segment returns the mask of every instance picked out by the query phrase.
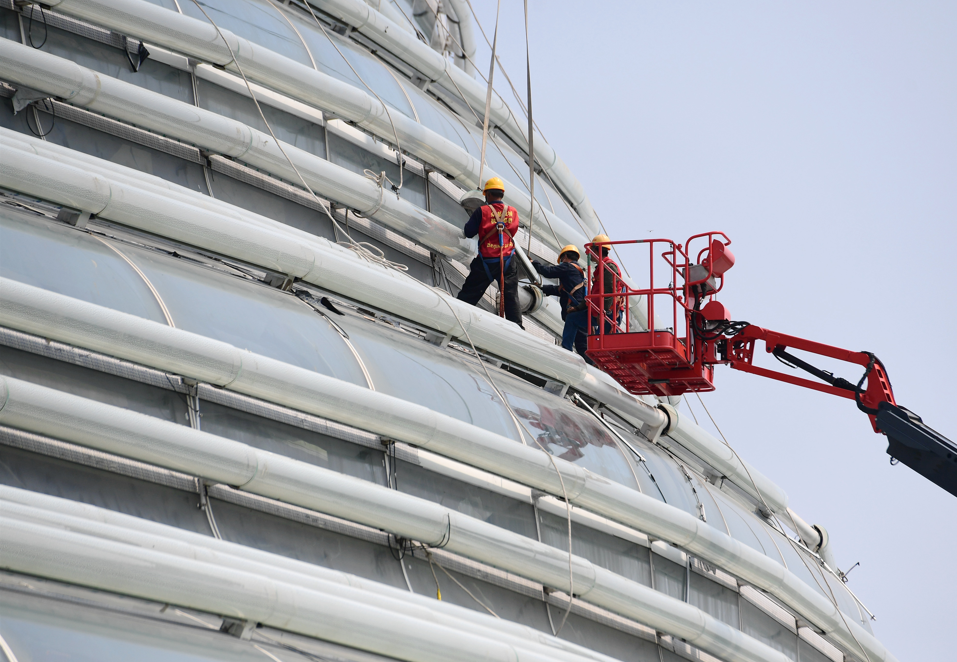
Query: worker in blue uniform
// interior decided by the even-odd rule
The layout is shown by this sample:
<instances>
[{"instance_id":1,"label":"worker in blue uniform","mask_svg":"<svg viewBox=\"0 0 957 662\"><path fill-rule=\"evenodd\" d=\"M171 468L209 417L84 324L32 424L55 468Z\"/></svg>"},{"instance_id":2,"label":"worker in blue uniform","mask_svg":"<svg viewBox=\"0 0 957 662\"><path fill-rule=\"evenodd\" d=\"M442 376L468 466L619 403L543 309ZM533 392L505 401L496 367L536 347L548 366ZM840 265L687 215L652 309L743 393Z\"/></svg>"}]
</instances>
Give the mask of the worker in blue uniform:
<instances>
[{"instance_id":1,"label":"worker in blue uniform","mask_svg":"<svg viewBox=\"0 0 957 662\"><path fill-rule=\"evenodd\" d=\"M545 278L558 279L559 285L545 285L542 289L545 295L559 296L561 311L561 316L564 321L562 347L569 351L575 350L589 363L593 362L586 356L588 315L585 302L587 291L585 271L578 263L580 256L577 246L569 245L563 248L556 265L545 265L537 260L533 261L533 267Z\"/></svg>"}]
</instances>

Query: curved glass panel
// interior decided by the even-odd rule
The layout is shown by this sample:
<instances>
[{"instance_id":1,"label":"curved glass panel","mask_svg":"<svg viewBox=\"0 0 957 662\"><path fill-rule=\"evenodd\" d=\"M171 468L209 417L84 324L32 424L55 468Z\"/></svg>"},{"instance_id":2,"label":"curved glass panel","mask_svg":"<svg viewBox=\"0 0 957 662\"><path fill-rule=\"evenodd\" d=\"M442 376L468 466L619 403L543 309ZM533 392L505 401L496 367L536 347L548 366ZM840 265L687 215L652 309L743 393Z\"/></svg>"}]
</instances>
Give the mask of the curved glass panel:
<instances>
[{"instance_id":1,"label":"curved glass panel","mask_svg":"<svg viewBox=\"0 0 957 662\"><path fill-rule=\"evenodd\" d=\"M813 588L826 597L828 597L824 587L820 572L817 567L817 561L797 551L783 535L769 528L768 533L775 541L784 559L786 568L809 586ZM814 570L810 570L809 566Z\"/></svg>"},{"instance_id":2,"label":"curved glass panel","mask_svg":"<svg viewBox=\"0 0 957 662\"><path fill-rule=\"evenodd\" d=\"M685 597L685 583L687 575L686 567L673 562L652 551L651 556L654 571L653 588L674 598L684 601Z\"/></svg>"},{"instance_id":3,"label":"curved glass panel","mask_svg":"<svg viewBox=\"0 0 957 662\"><path fill-rule=\"evenodd\" d=\"M414 119L415 115L408 99L402 88L386 67L371 54L360 49L327 30L323 32L310 17L306 19L290 16L315 59L317 68L324 73L356 87L364 92L369 93L364 81L385 103L409 117ZM334 47L330 40L336 41Z\"/></svg>"},{"instance_id":4,"label":"curved glass panel","mask_svg":"<svg viewBox=\"0 0 957 662\"><path fill-rule=\"evenodd\" d=\"M186 261L123 244L120 249L140 268L162 297L177 327L300 367L364 386L366 382L356 360L348 350L342 338L329 322L305 304L273 288L241 280Z\"/></svg>"},{"instance_id":5,"label":"curved glass panel","mask_svg":"<svg viewBox=\"0 0 957 662\"><path fill-rule=\"evenodd\" d=\"M747 600L741 600L741 630L746 634L755 638L782 653L792 660L797 660L797 636L786 627Z\"/></svg>"},{"instance_id":6,"label":"curved glass panel","mask_svg":"<svg viewBox=\"0 0 957 662\"><path fill-rule=\"evenodd\" d=\"M693 571L689 575L690 580L689 595L690 603L702 610L736 629L739 627L738 593Z\"/></svg>"},{"instance_id":7,"label":"curved glass panel","mask_svg":"<svg viewBox=\"0 0 957 662\"><path fill-rule=\"evenodd\" d=\"M216 25L250 41L312 68L312 62L300 38L276 9L265 0L198 0L205 11ZM204 22L209 22L192 0L188 0L180 3L183 13Z\"/></svg>"},{"instance_id":8,"label":"curved glass panel","mask_svg":"<svg viewBox=\"0 0 957 662\"><path fill-rule=\"evenodd\" d=\"M448 353L435 351L435 347L425 342L384 328L380 325L365 322L352 316L334 318L348 333L372 378L376 390L429 408L444 414L518 441L518 431L502 402L483 376L462 363L452 358Z\"/></svg>"},{"instance_id":9,"label":"curved glass panel","mask_svg":"<svg viewBox=\"0 0 957 662\"><path fill-rule=\"evenodd\" d=\"M836 599L840 611L848 617L864 627L870 628L869 624L865 627L866 620L856 601L850 594L843 585L841 581L828 572L821 572L830 588L830 592L826 597L832 600ZM830 593L834 593L832 598Z\"/></svg>"},{"instance_id":10,"label":"curved glass panel","mask_svg":"<svg viewBox=\"0 0 957 662\"><path fill-rule=\"evenodd\" d=\"M746 520L749 526L761 543L765 550L768 557L775 561L786 565L782 557L782 553L777 544L778 540L771 537L769 531L769 527L760 520L756 514L752 516L746 516Z\"/></svg>"},{"instance_id":11,"label":"curved glass panel","mask_svg":"<svg viewBox=\"0 0 957 662\"><path fill-rule=\"evenodd\" d=\"M699 499L704 507L705 511L706 521L709 525L723 533L730 535L730 534L721 512L708 489L703 485L703 481L699 479L692 473L692 481Z\"/></svg>"},{"instance_id":12,"label":"curved glass panel","mask_svg":"<svg viewBox=\"0 0 957 662\"><path fill-rule=\"evenodd\" d=\"M165 324L163 313L152 294L135 272L119 255L90 235L58 223L0 205L0 274L4 277L74 298L131 314Z\"/></svg>"},{"instance_id":13,"label":"curved glass panel","mask_svg":"<svg viewBox=\"0 0 957 662\"><path fill-rule=\"evenodd\" d=\"M647 466L654 478L655 484L654 491L660 491L665 502L682 510L698 518L697 503L691 490L690 484L673 459L658 449L650 444L644 444L637 448L645 458ZM653 491L646 492L654 496Z\"/></svg>"},{"instance_id":14,"label":"curved glass panel","mask_svg":"<svg viewBox=\"0 0 957 662\"><path fill-rule=\"evenodd\" d=\"M425 93L410 83L403 82L402 86L411 99L415 107L419 122L452 142L473 154L477 158L480 152L476 152L474 145L470 145L471 141L464 137L459 129L452 123L456 121L446 115L451 115L450 111L442 110L437 102L433 100Z\"/></svg>"},{"instance_id":15,"label":"curved glass panel","mask_svg":"<svg viewBox=\"0 0 957 662\"><path fill-rule=\"evenodd\" d=\"M399 166L380 155L372 153L351 141L338 135L331 129L328 135L330 160L337 165L340 165L358 174L363 175L366 168L376 173L384 171L394 184L398 185L400 181ZM426 184L425 179L413 173L406 169L403 174L402 187L399 192L400 196L422 209L427 208Z\"/></svg>"},{"instance_id":16,"label":"curved glass panel","mask_svg":"<svg viewBox=\"0 0 957 662\"><path fill-rule=\"evenodd\" d=\"M581 223L574 212L570 208L558 191L557 192L546 176L536 177L536 189L541 185L552 205L553 212L573 228L581 228Z\"/></svg>"},{"instance_id":17,"label":"curved glass panel","mask_svg":"<svg viewBox=\"0 0 957 662\"><path fill-rule=\"evenodd\" d=\"M711 490L711 495L719 507L730 532L731 537L763 554L767 554L767 552L749 525L741 509L717 490ZM779 558L778 554L774 553L771 558Z\"/></svg>"},{"instance_id":18,"label":"curved glass panel","mask_svg":"<svg viewBox=\"0 0 957 662\"><path fill-rule=\"evenodd\" d=\"M516 379L509 382L499 380L498 385L504 391L515 414L522 422L527 432L535 437L540 445L554 455L621 484L638 489L635 475L618 446L618 441L597 421L588 413L572 405L568 401L531 387Z\"/></svg>"}]
</instances>

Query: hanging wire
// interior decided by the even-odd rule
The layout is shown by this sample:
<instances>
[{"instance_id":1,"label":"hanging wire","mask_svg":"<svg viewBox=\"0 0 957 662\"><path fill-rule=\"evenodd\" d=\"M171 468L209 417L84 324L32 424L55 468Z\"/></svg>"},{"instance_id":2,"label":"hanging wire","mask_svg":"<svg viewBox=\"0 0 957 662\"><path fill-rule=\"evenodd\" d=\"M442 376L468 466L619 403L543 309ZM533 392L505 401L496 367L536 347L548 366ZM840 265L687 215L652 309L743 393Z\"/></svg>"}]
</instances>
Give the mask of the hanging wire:
<instances>
[{"instance_id":1,"label":"hanging wire","mask_svg":"<svg viewBox=\"0 0 957 662\"><path fill-rule=\"evenodd\" d=\"M497 37L499 24L501 0L497 0L496 18L489 69L489 75L487 79L487 87L483 125L483 129L479 176L479 188L483 187L482 177L484 168L487 143L489 118L491 107L491 100L493 92L493 85L495 66L497 43Z\"/></svg>"},{"instance_id":2,"label":"hanging wire","mask_svg":"<svg viewBox=\"0 0 957 662\"><path fill-rule=\"evenodd\" d=\"M302 185L314 199L317 205L324 211L331 221L336 232L345 234L349 241L337 243L348 248L367 261L403 272L408 270L408 266L387 260L383 251L369 242L358 242L350 238L332 214L331 205L324 205L306 181L276 136L262 109L257 97L253 91L252 87L234 53L229 43L218 26L203 8L198 0L192 1L214 28L226 46L231 58L230 63L234 64L239 72L263 122L284 157L297 176ZM379 200L373 209L378 210L382 203L382 183L379 182Z\"/></svg>"},{"instance_id":3,"label":"hanging wire","mask_svg":"<svg viewBox=\"0 0 957 662\"><path fill-rule=\"evenodd\" d=\"M830 600L841 618L842 622L863 655L866 662L870 662L869 656L857 637L849 626L846 617L839 607L836 595L829 582L825 580L823 587L795 541L789 536L784 536L813 578L821 591L830 596ZM748 466L728 441L705 404L699 393L695 392L702 406L721 437L724 443L735 456L744 468L751 484L768 513L773 513L760 489L755 482ZM794 532L799 530L790 512L786 510L786 514L791 523L791 527Z\"/></svg>"},{"instance_id":4,"label":"hanging wire","mask_svg":"<svg viewBox=\"0 0 957 662\"><path fill-rule=\"evenodd\" d=\"M25 121L28 128L33 135L43 140L52 133L56 125L55 106L51 99L49 111L52 118L50 128L44 132L40 122L40 113L39 109L40 103L43 103L43 111L47 112L45 100L31 103L31 112L25 115ZM31 126L29 118L32 114L36 126L36 130Z\"/></svg>"},{"instance_id":5,"label":"hanging wire","mask_svg":"<svg viewBox=\"0 0 957 662\"><path fill-rule=\"evenodd\" d=\"M31 8L27 33L30 46L36 49L40 49L44 46L48 39L49 33L49 28L44 11L43 5L35 5L31 4L30 7ZM44 35L43 40L39 45L34 43L33 34L33 26L34 16L37 6L39 6L40 16L42 24L44 27Z\"/></svg>"},{"instance_id":6,"label":"hanging wire","mask_svg":"<svg viewBox=\"0 0 957 662\"><path fill-rule=\"evenodd\" d=\"M528 121L529 188L532 207L529 220L528 252L531 253L531 241L534 206L535 173L534 138L532 107L532 89L530 55L528 6L528 0L524 0L526 54Z\"/></svg>"},{"instance_id":7,"label":"hanging wire","mask_svg":"<svg viewBox=\"0 0 957 662\"><path fill-rule=\"evenodd\" d=\"M403 187L404 179L404 161L402 157L401 146L399 139L397 130L389 107L375 91L372 87L368 85L339 47L318 18L312 8L308 0L304 0L304 4L323 33L331 44L342 58L353 73L358 79L376 98L385 110L392 128L396 146L396 156L399 169L400 182L397 187L390 181L392 190L398 195L399 190ZM380 187L383 185L380 181Z\"/></svg>"}]
</instances>

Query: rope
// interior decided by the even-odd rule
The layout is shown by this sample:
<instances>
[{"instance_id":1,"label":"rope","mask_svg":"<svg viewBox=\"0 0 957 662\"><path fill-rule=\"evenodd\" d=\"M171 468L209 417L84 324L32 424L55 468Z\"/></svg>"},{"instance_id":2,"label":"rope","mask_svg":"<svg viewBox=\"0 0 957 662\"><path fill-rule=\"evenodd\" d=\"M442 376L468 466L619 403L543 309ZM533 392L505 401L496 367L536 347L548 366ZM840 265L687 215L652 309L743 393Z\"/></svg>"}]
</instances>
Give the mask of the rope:
<instances>
[{"instance_id":1,"label":"rope","mask_svg":"<svg viewBox=\"0 0 957 662\"><path fill-rule=\"evenodd\" d=\"M501 619L501 617L487 605L476 597L473 593L458 580L445 568L441 564L434 560L433 556L429 548L423 545L422 547L426 554L436 584L437 592L437 599L441 601L441 592L436 574L434 568L436 566L441 570L460 588L477 603L497 619Z\"/></svg>"},{"instance_id":2,"label":"rope","mask_svg":"<svg viewBox=\"0 0 957 662\"><path fill-rule=\"evenodd\" d=\"M377 247L367 242L357 242L351 239L335 218L331 211L331 205L324 204L309 185L287 153L282 143L276 136L262 109L260 104L248 80L229 43L218 26L204 9L198 0L191 0L213 26L226 46L231 58L230 63L234 64L239 72L263 122L284 157L297 176L302 185L314 199L317 205L324 211L331 221L336 232L345 234L348 240L346 244L338 243L345 246L367 261L403 272L407 270L407 266L387 260L383 251ZM374 209L380 206L383 193L381 182L379 188L379 197L380 201Z\"/></svg>"},{"instance_id":3,"label":"rope","mask_svg":"<svg viewBox=\"0 0 957 662\"><path fill-rule=\"evenodd\" d=\"M529 157L528 161L529 167L529 187L531 203L532 206L529 221L528 252L531 253L531 242L532 226L534 213L534 187L535 183L534 152L534 139L532 105L532 96L530 62L529 24L528 15L528 0L524 0L525 33L526 41L527 96L528 104L528 141L529 147L528 151Z\"/></svg>"},{"instance_id":4,"label":"rope","mask_svg":"<svg viewBox=\"0 0 957 662\"><path fill-rule=\"evenodd\" d=\"M870 658L866 651L849 625L844 614L840 608L835 594L829 582L824 581L825 586L823 587L806 559L799 549L796 542L786 535L784 537L792 547L823 593L825 588L831 601L841 618L842 622L863 655L866 662L870 662ZM764 506L767 512L773 513L761 491L756 484L747 465L734 448L730 444L724 434L718 426L699 393L695 392L699 401L719 433L724 443L739 461L744 468L751 484ZM791 523L792 531L798 531L798 527L790 513L786 511L787 516Z\"/></svg>"},{"instance_id":5,"label":"rope","mask_svg":"<svg viewBox=\"0 0 957 662\"><path fill-rule=\"evenodd\" d=\"M385 110L391 125L395 139L397 163L399 167L400 181L398 187L393 184L392 189L397 193L402 188L404 181L404 170L400 144L398 134L390 109L372 87L368 85L345 56L314 12L308 0L302 4L304 4L325 36L361 83L373 94Z\"/></svg>"},{"instance_id":6,"label":"rope","mask_svg":"<svg viewBox=\"0 0 957 662\"><path fill-rule=\"evenodd\" d=\"M493 83L495 67L497 43L497 37L499 24L501 0L497 0L496 19L489 68L489 75L487 81L487 88L484 117L483 122L483 131L481 149L479 180L479 186L482 187L482 177L484 169L488 134L489 119L493 89Z\"/></svg>"}]
</instances>

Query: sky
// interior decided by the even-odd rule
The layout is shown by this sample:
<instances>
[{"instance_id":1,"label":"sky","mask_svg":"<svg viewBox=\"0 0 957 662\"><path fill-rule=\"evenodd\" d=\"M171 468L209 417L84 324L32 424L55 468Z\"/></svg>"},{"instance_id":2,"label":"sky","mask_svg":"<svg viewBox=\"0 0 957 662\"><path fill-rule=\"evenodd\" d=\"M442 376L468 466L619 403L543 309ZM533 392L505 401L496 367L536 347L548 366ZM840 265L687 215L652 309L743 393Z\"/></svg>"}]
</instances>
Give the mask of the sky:
<instances>
[{"instance_id":1,"label":"sky","mask_svg":"<svg viewBox=\"0 0 957 662\"><path fill-rule=\"evenodd\" d=\"M648 1L595 3L529 0L534 120L581 182L613 239L664 237L681 242L700 231L721 230L729 235L737 261L720 296L734 319L843 348L876 352L887 368L897 400L943 434L957 441L955 350L949 331L957 329L953 284L957 246L957 3L951 1L737 2ZM902 465L890 467L885 437L875 434L853 402L725 368L718 368L715 392L701 396L718 425L741 456L784 488L796 513L827 528L839 567L852 570L848 585L877 617L874 633L901 662L957 659L953 638L954 590L957 585L957 499ZM525 42L522 2L502 0L498 53L515 84L525 87ZM494 0L471 0L490 35L497 5ZM856 365L819 363L856 382L862 372ZM695 397L690 404L703 426L718 437ZM760 351L760 365L787 370ZM488 47L478 55L487 70Z\"/></svg>"}]
</instances>

